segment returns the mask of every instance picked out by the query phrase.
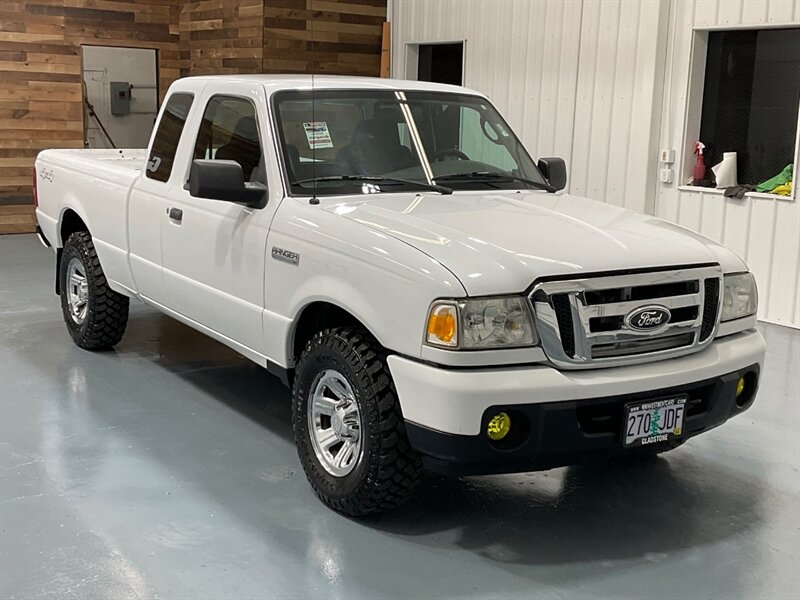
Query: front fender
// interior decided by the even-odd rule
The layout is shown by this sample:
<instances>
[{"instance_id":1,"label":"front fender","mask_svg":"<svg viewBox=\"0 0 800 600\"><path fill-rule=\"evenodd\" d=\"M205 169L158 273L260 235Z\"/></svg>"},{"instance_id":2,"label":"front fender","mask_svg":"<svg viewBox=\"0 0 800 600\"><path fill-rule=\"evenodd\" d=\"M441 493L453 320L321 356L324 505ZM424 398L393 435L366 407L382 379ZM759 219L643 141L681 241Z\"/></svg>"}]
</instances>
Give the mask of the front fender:
<instances>
[{"instance_id":1,"label":"front fender","mask_svg":"<svg viewBox=\"0 0 800 600\"><path fill-rule=\"evenodd\" d=\"M465 296L466 292L457 278L440 263L403 241L342 217L291 199L280 206L268 238L267 257L265 337L270 356L288 366L292 360L292 335L295 321L304 308L313 302L321 301L336 305L354 316L387 349L410 356L420 357L425 321L430 304L436 298ZM300 255L298 261L290 263L273 257L273 247Z\"/></svg>"}]
</instances>

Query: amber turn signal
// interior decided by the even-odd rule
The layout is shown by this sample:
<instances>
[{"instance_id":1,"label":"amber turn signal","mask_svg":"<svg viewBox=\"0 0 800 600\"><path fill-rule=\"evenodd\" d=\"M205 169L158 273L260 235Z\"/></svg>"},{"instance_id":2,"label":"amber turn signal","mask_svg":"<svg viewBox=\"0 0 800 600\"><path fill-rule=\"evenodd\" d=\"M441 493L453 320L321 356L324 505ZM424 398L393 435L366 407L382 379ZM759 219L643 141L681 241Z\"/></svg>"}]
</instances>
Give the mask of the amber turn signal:
<instances>
[{"instance_id":1,"label":"amber turn signal","mask_svg":"<svg viewBox=\"0 0 800 600\"><path fill-rule=\"evenodd\" d=\"M429 314L427 325L427 339L428 343L445 346L457 346L457 309L455 305L451 304L438 304L433 306Z\"/></svg>"}]
</instances>

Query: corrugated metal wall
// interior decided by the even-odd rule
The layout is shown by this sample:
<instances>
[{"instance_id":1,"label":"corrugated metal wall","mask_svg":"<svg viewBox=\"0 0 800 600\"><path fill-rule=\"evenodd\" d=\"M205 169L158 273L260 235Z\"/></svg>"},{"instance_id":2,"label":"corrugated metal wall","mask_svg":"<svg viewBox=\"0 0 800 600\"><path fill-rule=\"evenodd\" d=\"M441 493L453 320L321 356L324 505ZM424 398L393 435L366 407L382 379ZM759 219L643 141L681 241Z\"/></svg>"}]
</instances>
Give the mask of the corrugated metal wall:
<instances>
[{"instance_id":1,"label":"corrugated metal wall","mask_svg":"<svg viewBox=\"0 0 800 600\"><path fill-rule=\"evenodd\" d=\"M533 153L540 155L556 155L569 159L572 151L581 11L581 3L552 0L533 2L526 0L504 0L488 2L481 0L394 0L392 4L392 71L394 76L404 77L406 73L406 44L435 41L465 41L465 85L489 95Z\"/></svg>"},{"instance_id":2,"label":"corrugated metal wall","mask_svg":"<svg viewBox=\"0 0 800 600\"><path fill-rule=\"evenodd\" d=\"M668 2L657 0L638 1L634 0L597 1L588 0L583 3L573 149L571 165L572 179L571 192L639 211L652 213L657 176L656 165L646 157L657 156L658 126L654 118L659 113L663 82L662 62L666 46L666 31L659 28L668 16Z\"/></svg>"},{"instance_id":3,"label":"corrugated metal wall","mask_svg":"<svg viewBox=\"0 0 800 600\"><path fill-rule=\"evenodd\" d=\"M679 189L677 184L661 185L656 203L656 215L700 232L726 245L745 259L758 281L760 296L759 314L761 318L781 324L800 326L800 201L782 200L766 197L750 197L740 200L727 199L715 192ZM800 0L680 0L673 3L669 21L669 43L666 73L671 85L667 85L661 124L661 147L677 149L676 172L680 170L681 156L694 141L686 132L688 83L690 75L691 53L695 28L729 27L788 24L800 22Z\"/></svg>"},{"instance_id":4,"label":"corrugated metal wall","mask_svg":"<svg viewBox=\"0 0 800 600\"><path fill-rule=\"evenodd\" d=\"M659 18L667 18L667 0L589 0L585 2L557 0L396 0L392 3L393 45L393 76L406 76L406 44L465 40L465 85L487 94L536 156L563 156L569 165L569 191L641 211L653 209L655 169L643 169L642 157L657 151L658 128L651 125L660 108L660 102L654 104L655 90L660 98L662 75L656 71L657 55L665 46L664 36L659 34Z\"/></svg>"},{"instance_id":5,"label":"corrugated metal wall","mask_svg":"<svg viewBox=\"0 0 800 600\"><path fill-rule=\"evenodd\" d=\"M693 28L700 27L791 23L800 20L800 0L497 0L392 0L392 74L398 78L406 75L407 44L465 40L465 85L488 94L535 156L555 155L566 158L570 174L569 191L639 211L657 214L717 239L741 254L756 274L761 292L760 317L800 327L800 203L769 199L723 200L719 195L679 190L677 184L665 185L658 182L658 148L675 148L680 164L686 117L686 99Z\"/></svg>"}]
</instances>

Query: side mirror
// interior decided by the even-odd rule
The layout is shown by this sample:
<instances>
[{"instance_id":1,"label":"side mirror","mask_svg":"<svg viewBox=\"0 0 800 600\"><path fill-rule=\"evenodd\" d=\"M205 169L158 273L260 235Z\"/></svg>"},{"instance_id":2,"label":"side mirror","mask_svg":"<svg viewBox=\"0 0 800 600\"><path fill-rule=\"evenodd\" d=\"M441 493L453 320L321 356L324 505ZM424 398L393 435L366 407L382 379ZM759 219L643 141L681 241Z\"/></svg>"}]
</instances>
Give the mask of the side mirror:
<instances>
[{"instance_id":1,"label":"side mirror","mask_svg":"<svg viewBox=\"0 0 800 600\"><path fill-rule=\"evenodd\" d=\"M538 167L542 174L552 187L557 190L561 190L565 188L567 183L567 171L565 162L562 158L556 157L541 157L538 162Z\"/></svg>"},{"instance_id":2,"label":"side mirror","mask_svg":"<svg viewBox=\"0 0 800 600\"><path fill-rule=\"evenodd\" d=\"M232 202L254 208L262 208L266 205L267 189L262 183L245 182L241 165L237 162L232 160L218 160L194 159L191 165L188 188L191 196L201 198Z\"/></svg>"}]
</instances>

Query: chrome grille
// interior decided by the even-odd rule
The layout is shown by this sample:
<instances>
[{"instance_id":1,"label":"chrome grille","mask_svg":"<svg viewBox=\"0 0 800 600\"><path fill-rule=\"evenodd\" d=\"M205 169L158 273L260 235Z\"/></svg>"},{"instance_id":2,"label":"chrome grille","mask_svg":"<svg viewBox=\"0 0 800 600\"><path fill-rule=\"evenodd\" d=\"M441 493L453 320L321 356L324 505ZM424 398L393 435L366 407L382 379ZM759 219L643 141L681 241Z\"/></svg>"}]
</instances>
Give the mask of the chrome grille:
<instances>
[{"instance_id":1,"label":"chrome grille","mask_svg":"<svg viewBox=\"0 0 800 600\"><path fill-rule=\"evenodd\" d=\"M718 264L668 270L615 274L569 280L538 282L530 296L543 349L553 363L564 368L594 368L646 362L695 352L710 342L716 329L720 311L720 290L722 274ZM669 319L650 330L638 330L636 320L631 324L629 319L641 309L654 309Z\"/></svg>"}]
</instances>

